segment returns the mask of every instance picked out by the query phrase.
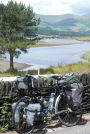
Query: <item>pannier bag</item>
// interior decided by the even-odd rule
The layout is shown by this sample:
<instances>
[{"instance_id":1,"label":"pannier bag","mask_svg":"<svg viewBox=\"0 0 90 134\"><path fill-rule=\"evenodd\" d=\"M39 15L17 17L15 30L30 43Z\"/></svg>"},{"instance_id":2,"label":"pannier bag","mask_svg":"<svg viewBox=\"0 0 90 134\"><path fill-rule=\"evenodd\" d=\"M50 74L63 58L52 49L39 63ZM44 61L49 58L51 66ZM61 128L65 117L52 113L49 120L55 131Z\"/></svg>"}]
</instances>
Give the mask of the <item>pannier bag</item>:
<instances>
[{"instance_id":1,"label":"pannier bag","mask_svg":"<svg viewBox=\"0 0 90 134\"><path fill-rule=\"evenodd\" d=\"M72 96L73 106L77 107L81 104L82 100L82 96L83 90L84 89L82 83L72 83L71 86L71 93L72 91L71 95L72 94L71 98Z\"/></svg>"},{"instance_id":2,"label":"pannier bag","mask_svg":"<svg viewBox=\"0 0 90 134\"><path fill-rule=\"evenodd\" d=\"M40 115L41 105L38 103L34 104L29 104L27 108L27 119L26 120L28 125L33 126L34 125L35 117L39 117Z\"/></svg>"},{"instance_id":3,"label":"pannier bag","mask_svg":"<svg viewBox=\"0 0 90 134\"><path fill-rule=\"evenodd\" d=\"M30 92L32 87L35 88L33 87L37 87L38 83L38 80L30 75L27 75L23 76L17 77L17 86L20 99L21 97L29 95Z\"/></svg>"},{"instance_id":4,"label":"pannier bag","mask_svg":"<svg viewBox=\"0 0 90 134\"><path fill-rule=\"evenodd\" d=\"M19 91L21 89L25 89L26 90L30 87L37 87L38 83L38 80L30 75L27 75L23 76L17 77L17 84Z\"/></svg>"}]
</instances>

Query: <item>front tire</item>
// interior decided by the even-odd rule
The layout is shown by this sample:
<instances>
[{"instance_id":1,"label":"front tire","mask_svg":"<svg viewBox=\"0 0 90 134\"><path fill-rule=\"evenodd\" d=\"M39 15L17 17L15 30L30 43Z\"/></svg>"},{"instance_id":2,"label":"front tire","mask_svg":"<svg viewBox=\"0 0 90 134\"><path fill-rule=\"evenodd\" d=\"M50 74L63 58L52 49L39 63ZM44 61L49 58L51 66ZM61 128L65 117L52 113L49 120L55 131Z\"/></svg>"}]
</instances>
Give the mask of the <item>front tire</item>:
<instances>
[{"instance_id":1,"label":"front tire","mask_svg":"<svg viewBox=\"0 0 90 134\"><path fill-rule=\"evenodd\" d=\"M58 114L59 121L64 125L69 127L77 125L81 119L82 115L82 110L81 106L82 105L78 106L79 107L74 110L68 105L67 97L63 94L62 94L58 96L56 100L55 107L55 113Z\"/></svg>"},{"instance_id":2,"label":"front tire","mask_svg":"<svg viewBox=\"0 0 90 134\"><path fill-rule=\"evenodd\" d=\"M27 114L26 116L26 110L25 110L28 105L28 104L32 104L34 102L32 102L30 97L28 96L26 96L22 98L16 103L14 110L13 111L12 117L13 115L13 123L14 127L17 132L17 133L22 134L32 134L34 130L35 126L31 126L27 124L26 118ZM19 115L18 117L19 117L17 122L16 119L16 115L18 109L19 113L18 111ZM22 103L24 104L21 104Z\"/></svg>"}]
</instances>

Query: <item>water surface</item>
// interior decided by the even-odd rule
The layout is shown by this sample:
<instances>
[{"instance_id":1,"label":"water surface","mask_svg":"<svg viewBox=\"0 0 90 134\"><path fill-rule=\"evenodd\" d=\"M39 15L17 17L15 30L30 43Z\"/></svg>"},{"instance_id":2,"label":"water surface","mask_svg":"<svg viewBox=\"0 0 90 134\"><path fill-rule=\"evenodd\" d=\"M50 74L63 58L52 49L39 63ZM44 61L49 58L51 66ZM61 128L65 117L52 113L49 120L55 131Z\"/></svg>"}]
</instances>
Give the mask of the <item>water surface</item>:
<instances>
[{"instance_id":1,"label":"water surface","mask_svg":"<svg viewBox=\"0 0 90 134\"><path fill-rule=\"evenodd\" d=\"M81 56L88 51L90 51L90 42L86 42L80 41L69 39L45 39L41 40L41 42L45 42L45 41L50 43L53 42L68 43L72 44L70 43L76 43L72 45L57 46L47 47L42 47L30 48L28 49L28 53L24 54L24 53L21 54L19 58L14 60L14 61L24 63L33 64L37 65L44 66L44 67L54 65L52 66L63 65L74 63L81 61L86 61L82 59L81 60Z\"/></svg>"}]
</instances>

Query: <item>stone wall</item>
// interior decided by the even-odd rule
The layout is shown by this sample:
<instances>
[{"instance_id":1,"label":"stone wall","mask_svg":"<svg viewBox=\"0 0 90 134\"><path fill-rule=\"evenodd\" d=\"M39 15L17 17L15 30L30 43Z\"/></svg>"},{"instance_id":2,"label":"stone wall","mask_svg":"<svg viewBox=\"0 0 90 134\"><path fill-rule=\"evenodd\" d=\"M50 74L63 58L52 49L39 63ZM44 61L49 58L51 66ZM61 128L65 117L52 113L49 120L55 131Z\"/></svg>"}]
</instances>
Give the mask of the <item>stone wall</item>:
<instances>
[{"instance_id":1,"label":"stone wall","mask_svg":"<svg viewBox=\"0 0 90 134\"><path fill-rule=\"evenodd\" d=\"M12 129L13 128L12 123L12 113L11 110L12 112L12 107L11 107L13 102L17 101L18 99L18 92L17 87L15 83L16 82L0 82L0 131L5 131L9 129Z\"/></svg>"},{"instance_id":2,"label":"stone wall","mask_svg":"<svg viewBox=\"0 0 90 134\"><path fill-rule=\"evenodd\" d=\"M12 96L12 98L15 98L18 92L17 87L15 82L2 82L4 81L0 82L0 99L2 99L6 96Z\"/></svg>"},{"instance_id":3,"label":"stone wall","mask_svg":"<svg viewBox=\"0 0 90 134\"><path fill-rule=\"evenodd\" d=\"M80 80L83 84L84 88L83 95L83 99L82 103L83 109L83 113L87 113L90 112L90 73L86 73L88 74L83 74L80 76Z\"/></svg>"}]
</instances>

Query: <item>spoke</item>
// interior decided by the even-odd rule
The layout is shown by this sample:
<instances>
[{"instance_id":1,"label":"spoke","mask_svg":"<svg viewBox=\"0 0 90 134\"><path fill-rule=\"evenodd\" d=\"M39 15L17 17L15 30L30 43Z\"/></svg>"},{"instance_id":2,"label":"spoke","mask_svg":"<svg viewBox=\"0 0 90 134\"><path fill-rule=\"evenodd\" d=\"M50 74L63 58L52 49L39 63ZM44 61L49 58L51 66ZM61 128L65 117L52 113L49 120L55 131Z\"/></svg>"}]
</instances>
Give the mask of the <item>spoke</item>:
<instances>
[{"instance_id":1,"label":"spoke","mask_svg":"<svg viewBox=\"0 0 90 134\"><path fill-rule=\"evenodd\" d=\"M67 121L68 118L67 119L68 116L67 115L67 113L63 119L65 121Z\"/></svg>"},{"instance_id":2,"label":"spoke","mask_svg":"<svg viewBox=\"0 0 90 134\"><path fill-rule=\"evenodd\" d=\"M70 107L66 101L64 106L63 103L63 101L61 102L61 98L58 103L58 109L57 107L58 112L56 113L59 117L60 121L65 125L68 126L72 126L76 124L76 122L77 124L80 118L82 113L81 114L81 109L80 105L77 109L73 108L75 109L70 108ZM63 100L63 97L62 99Z\"/></svg>"},{"instance_id":3,"label":"spoke","mask_svg":"<svg viewBox=\"0 0 90 134\"><path fill-rule=\"evenodd\" d=\"M63 110L61 111L56 113L56 114L60 114L65 113L69 110Z\"/></svg>"},{"instance_id":4,"label":"spoke","mask_svg":"<svg viewBox=\"0 0 90 134\"><path fill-rule=\"evenodd\" d=\"M69 123L73 122L74 117L73 119L72 114L73 113L69 113L68 115L69 119Z\"/></svg>"},{"instance_id":5,"label":"spoke","mask_svg":"<svg viewBox=\"0 0 90 134\"><path fill-rule=\"evenodd\" d=\"M31 132L31 130L26 134L31 134L29 133L33 132L34 128L35 130L35 125L32 130Z\"/></svg>"}]
</instances>

